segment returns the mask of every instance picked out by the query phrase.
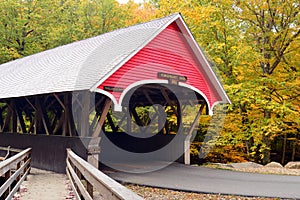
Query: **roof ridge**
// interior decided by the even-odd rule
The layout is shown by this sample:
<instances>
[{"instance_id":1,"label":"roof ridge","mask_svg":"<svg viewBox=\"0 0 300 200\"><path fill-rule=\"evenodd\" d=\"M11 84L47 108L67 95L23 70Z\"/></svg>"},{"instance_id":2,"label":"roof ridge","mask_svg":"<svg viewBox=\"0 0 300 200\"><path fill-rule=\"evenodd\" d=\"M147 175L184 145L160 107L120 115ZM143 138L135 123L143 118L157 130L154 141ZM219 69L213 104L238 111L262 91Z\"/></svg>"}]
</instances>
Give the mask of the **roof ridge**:
<instances>
[{"instance_id":1,"label":"roof ridge","mask_svg":"<svg viewBox=\"0 0 300 200\"><path fill-rule=\"evenodd\" d=\"M150 24L157 21L162 21L162 20L170 18L170 22L173 17L177 16L181 15L178 11L177 13L171 14L171 15L159 18L156 18L149 21L143 22L137 24L131 25L124 27L120 28L107 32L94 36L90 37L91 38L86 38L82 40L75 41L71 43L68 43L70 44L82 41L87 40L108 34L117 33L115 32L120 32L120 31L132 28L139 26L145 25L146 24ZM68 45L68 44L64 44L66 45L61 45L63 46Z\"/></svg>"},{"instance_id":2,"label":"roof ridge","mask_svg":"<svg viewBox=\"0 0 300 200\"><path fill-rule=\"evenodd\" d=\"M139 23L134 25L129 26L114 30L114 31L122 29L126 29L127 28L136 26L144 24L150 23L161 20L169 18L173 18L173 17L181 15L180 12L175 12L177 13L174 13L170 15L162 17L157 18L144 22Z\"/></svg>"}]
</instances>

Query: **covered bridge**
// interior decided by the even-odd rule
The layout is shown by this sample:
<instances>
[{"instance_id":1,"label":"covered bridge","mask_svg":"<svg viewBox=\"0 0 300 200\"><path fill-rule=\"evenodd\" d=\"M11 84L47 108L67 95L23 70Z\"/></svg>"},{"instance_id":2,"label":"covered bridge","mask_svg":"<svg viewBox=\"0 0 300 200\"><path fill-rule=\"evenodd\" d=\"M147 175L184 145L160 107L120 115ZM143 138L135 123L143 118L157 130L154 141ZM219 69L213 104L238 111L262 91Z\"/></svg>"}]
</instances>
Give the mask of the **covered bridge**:
<instances>
[{"instance_id":1,"label":"covered bridge","mask_svg":"<svg viewBox=\"0 0 300 200\"><path fill-rule=\"evenodd\" d=\"M11 146L22 148L29 146L33 147L32 160L33 166L63 172L65 167L65 148L70 147L77 153L96 165L101 146L100 161L105 164L112 161L138 159L138 154L144 154L139 158L177 160L182 156L186 149L183 144L191 134L201 113L211 114L215 103L229 103L230 101L180 14L175 14L170 16L103 34L99 36L76 42L49 50L0 65L0 146ZM196 110L192 121L183 122L188 114ZM173 117L168 116L167 109L171 110L176 123L169 121ZM148 108L147 112L140 112L144 108ZM181 135L180 139L174 139L176 135ZM177 141L172 145L173 140Z\"/></svg>"}]
</instances>

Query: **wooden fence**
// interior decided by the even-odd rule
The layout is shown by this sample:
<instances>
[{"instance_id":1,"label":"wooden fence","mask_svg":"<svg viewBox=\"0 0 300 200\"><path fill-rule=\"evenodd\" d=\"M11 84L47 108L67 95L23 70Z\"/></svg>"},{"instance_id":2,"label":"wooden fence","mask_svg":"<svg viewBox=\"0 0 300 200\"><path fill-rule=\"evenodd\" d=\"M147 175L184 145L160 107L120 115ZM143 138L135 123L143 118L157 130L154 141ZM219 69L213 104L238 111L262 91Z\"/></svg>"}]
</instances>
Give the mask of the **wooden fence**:
<instances>
[{"instance_id":1,"label":"wooden fence","mask_svg":"<svg viewBox=\"0 0 300 200\"><path fill-rule=\"evenodd\" d=\"M112 179L103 173L81 158L69 149L67 149L67 165L66 169L67 175L70 180L76 199L83 199L87 200L98 199L94 194L96 193L101 195L101 199L120 200L142 200L143 198L139 196L135 193Z\"/></svg>"},{"instance_id":2,"label":"wooden fence","mask_svg":"<svg viewBox=\"0 0 300 200\"><path fill-rule=\"evenodd\" d=\"M16 153L20 153L22 150L21 149L9 148L9 152ZM4 151L7 152L8 151L8 147L1 147L0 145L0 151Z\"/></svg>"},{"instance_id":3,"label":"wooden fence","mask_svg":"<svg viewBox=\"0 0 300 200\"><path fill-rule=\"evenodd\" d=\"M25 179L30 170L31 152L31 148L28 148L9 158L5 160L0 162L0 179L1 177L2 181L0 184L0 198L3 199L8 200L12 199L13 195L17 192L21 184Z\"/></svg>"}]
</instances>

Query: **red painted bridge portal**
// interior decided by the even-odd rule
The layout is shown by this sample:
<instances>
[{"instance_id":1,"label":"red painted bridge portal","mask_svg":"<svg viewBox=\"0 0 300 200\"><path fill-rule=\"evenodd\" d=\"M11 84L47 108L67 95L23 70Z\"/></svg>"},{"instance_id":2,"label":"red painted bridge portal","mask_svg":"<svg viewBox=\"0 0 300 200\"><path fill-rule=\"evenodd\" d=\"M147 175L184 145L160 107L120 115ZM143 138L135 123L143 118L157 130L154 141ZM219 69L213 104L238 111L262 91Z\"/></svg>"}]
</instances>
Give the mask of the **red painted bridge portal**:
<instances>
[{"instance_id":1,"label":"red painted bridge portal","mask_svg":"<svg viewBox=\"0 0 300 200\"><path fill-rule=\"evenodd\" d=\"M108 92L110 97L116 105L120 105L125 92L136 86L151 83L166 83L177 84L183 87L189 88L203 96L207 103L211 112L214 104L217 102L222 101L222 97L214 87L213 82L216 81L214 76L209 76L206 72L207 63L202 60L197 58L190 44L194 40L181 30L180 30L177 23L173 22L128 61L109 76L105 81L101 81L97 87L97 92L104 93L100 90L104 90ZM185 77L184 81L180 80L176 81L176 77ZM162 76L162 74L168 75L170 77ZM117 91L112 88L117 88Z\"/></svg>"}]
</instances>

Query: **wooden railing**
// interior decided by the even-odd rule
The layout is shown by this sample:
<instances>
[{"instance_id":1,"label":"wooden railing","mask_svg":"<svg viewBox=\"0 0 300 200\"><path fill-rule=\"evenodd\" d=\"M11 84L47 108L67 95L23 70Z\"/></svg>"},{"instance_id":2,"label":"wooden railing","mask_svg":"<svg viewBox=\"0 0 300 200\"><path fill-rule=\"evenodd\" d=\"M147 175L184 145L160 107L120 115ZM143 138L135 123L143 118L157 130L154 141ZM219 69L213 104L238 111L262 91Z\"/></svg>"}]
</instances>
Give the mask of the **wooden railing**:
<instances>
[{"instance_id":1,"label":"wooden railing","mask_svg":"<svg viewBox=\"0 0 300 200\"><path fill-rule=\"evenodd\" d=\"M83 199L88 200L97 199L94 197L94 193L100 193L102 199L119 200L142 200L143 198L139 196L135 193L112 179L103 173L81 158L69 149L67 149L67 165L66 169L67 175L71 183L76 199Z\"/></svg>"},{"instance_id":2,"label":"wooden railing","mask_svg":"<svg viewBox=\"0 0 300 200\"><path fill-rule=\"evenodd\" d=\"M0 176L1 180L0 187L0 197L4 199L8 200L12 199L13 195L17 192L21 184L25 179L30 170L31 152L31 148L28 148L9 158L1 162L0 163Z\"/></svg>"},{"instance_id":3,"label":"wooden railing","mask_svg":"<svg viewBox=\"0 0 300 200\"><path fill-rule=\"evenodd\" d=\"M9 151L11 152L18 153L22 151L21 149L10 148ZM8 149L8 147L1 147L0 145L0 151L7 151Z\"/></svg>"}]
</instances>

